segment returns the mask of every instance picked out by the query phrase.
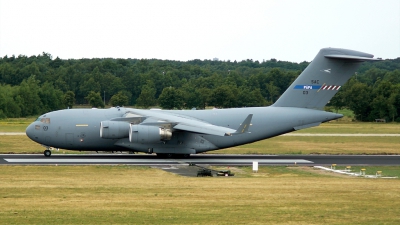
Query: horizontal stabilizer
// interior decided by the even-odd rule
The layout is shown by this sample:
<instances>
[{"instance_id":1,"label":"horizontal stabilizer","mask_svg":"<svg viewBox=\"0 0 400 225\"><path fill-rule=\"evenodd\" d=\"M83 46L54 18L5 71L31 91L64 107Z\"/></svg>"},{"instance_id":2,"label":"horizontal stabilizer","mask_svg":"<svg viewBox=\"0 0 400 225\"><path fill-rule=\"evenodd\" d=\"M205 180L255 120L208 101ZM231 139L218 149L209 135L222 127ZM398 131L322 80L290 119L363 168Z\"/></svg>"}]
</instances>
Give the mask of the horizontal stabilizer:
<instances>
[{"instance_id":1,"label":"horizontal stabilizer","mask_svg":"<svg viewBox=\"0 0 400 225\"><path fill-rule=\"evenodd\" d=\"M366 57L357 56L347 55L325 55L326 58L337 59L342 59L347 60L360 62L365 61L381 61L381 59L378 59Z\"/></svg>"}]
</instances>

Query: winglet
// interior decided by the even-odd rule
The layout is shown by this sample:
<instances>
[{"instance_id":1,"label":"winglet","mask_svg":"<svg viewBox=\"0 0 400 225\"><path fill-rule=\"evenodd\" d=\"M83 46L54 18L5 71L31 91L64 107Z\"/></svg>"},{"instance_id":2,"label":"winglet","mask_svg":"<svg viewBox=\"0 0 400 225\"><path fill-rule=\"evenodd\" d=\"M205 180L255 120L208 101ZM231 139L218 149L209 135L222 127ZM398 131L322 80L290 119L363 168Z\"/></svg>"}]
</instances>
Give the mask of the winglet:
<instances>
[{"instance_id":1,"label":"winglet","mask_svg":"<svg viewBox=\"0 0 400 225\"><path fill-rule=\"evenodd\" d=\"M233 134L238 134L247 133L249 128L250 127L253 114L249 114L239 127Z\"/></svg>"}]
</instances>

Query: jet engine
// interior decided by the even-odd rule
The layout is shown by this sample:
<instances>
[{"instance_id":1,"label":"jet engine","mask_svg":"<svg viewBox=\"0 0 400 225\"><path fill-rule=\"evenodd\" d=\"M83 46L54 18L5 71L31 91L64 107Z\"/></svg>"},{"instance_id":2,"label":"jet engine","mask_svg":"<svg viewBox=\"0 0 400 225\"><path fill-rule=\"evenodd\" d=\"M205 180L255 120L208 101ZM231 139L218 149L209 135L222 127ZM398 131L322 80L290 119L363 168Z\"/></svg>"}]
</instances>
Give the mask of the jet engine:
<instances>
[{"instance_id":1,"label":"jet engine","mask_svg":"<svg viewBox=\"0 0 400 225\"><path fill-rule=\"evenodd\" d=\"M170 129L167 129L156 126L140 125L130 125L129 136L129 141L133 143L151 143L170 140L172 137L172 133Z\"/></svg>"},{"instance_id":2,"label":"jet engine","mask_svg":"<svg viewBox=\"0 0 400 225\"><path fill-rule=\"evenodd\" d=\"M126 122L114 121L102 121L100 124L100 137L106 139L114 139L125 138L129 136L129 134L130 124Z\"/></svg>"}]
</instances>

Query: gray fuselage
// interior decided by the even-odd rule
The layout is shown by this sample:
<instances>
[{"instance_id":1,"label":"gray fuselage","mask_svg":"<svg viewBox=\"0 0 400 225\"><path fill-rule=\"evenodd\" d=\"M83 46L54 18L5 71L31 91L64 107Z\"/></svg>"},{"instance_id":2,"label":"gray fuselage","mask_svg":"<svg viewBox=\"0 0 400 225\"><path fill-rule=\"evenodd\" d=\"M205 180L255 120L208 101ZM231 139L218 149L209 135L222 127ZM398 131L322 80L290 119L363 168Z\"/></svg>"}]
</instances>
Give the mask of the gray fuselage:
<instances>
[{"instance_id":1,"label":"gray fuselage","mask_svg":"<svg viewBox=\"0 0 400 225\"><path fill-rule=\"evenodd\" d=\"M144 110L129 108L91 109L73 109L61 110L47 113L41 116L26 129L27 135L34 141L46 146L65 149L76 150L107 151L130 151L147 152L151 149L160 153L197 153L245 144L301 129L317 125L322 122L333 120L342 117L342 115L318 110L286 107L256 107L252 108L218 109L210 110ZM127 111L140 115L162 118L170 116L177 116L207 122L214 125L234 129L238 128L247 115L253 114L251 125L247 133L229 136L219 136L175 130L170 140L151 143L130 143L128 138L116 139L105 139L100 137L100 122L123 116Z\"/></svg>"}]
</instances>

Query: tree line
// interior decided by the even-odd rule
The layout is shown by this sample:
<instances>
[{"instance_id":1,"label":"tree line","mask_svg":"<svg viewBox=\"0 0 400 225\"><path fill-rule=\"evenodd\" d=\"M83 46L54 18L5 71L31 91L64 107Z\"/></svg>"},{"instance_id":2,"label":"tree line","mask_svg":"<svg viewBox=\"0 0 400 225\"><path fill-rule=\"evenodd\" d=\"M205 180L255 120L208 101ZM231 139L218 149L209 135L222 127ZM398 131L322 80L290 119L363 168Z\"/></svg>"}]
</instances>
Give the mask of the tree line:
<instances>
[{"instance_id":1,"label":"tree line","mask_svg":"<svg viewBox=\"0 0 400 225\"><path fill-rule=\"evenodd\" d=\"M294 63L272 59L261 62L249 59L238 62L234 61L192 60L186 62L178 61L151 59L115 59L111 58L97 59L73 59L63 60L57 57L54 59L48 52L35 56L5 56L0 59L0 118L11 117L23 117L42 114L49 111L73 107L77 104L88 104L94 107L105 107L105 104L115 106L133 106L141 108L158 107L166 109L184 109L214 107L220 108L239 107L267 106L276 101L279 97L304 69L308 66L309 62ZM385 118L392 121L400 121L400 58L371 63L363 63L356 75L342 88L329 104L330 108L337 110L343 108L348 108L354 111L357 120L370 121L376 118Z\"/></svg>"}]
</instances>

